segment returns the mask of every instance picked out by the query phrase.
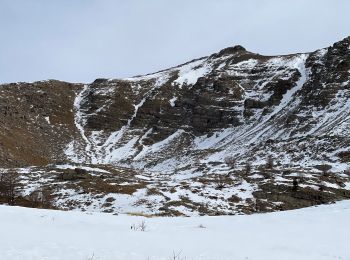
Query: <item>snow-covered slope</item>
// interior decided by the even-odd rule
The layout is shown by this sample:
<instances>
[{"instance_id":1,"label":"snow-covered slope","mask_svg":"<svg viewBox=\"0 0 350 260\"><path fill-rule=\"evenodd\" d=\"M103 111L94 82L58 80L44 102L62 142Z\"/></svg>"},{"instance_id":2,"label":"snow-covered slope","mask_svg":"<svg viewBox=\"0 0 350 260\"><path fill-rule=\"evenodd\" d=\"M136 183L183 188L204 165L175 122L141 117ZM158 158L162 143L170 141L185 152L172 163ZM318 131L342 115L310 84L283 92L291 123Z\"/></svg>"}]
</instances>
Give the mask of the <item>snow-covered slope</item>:
<instances>
[{"instance_id":1,"label":"snow-covered slope","mask_svg":"<svg viewBox=\"0 0 350 260\"><path fill-rule=\"evenodd\" d=\"M350 104L349 93L349 40L347 39L337 45L311 53L272 57L267 57L249 52L239 46L226 49L217 54L199 59L177 67L153 74L122 80L100 80L83 88L77 96L75 103L75 117L81 138L72 140L67 146L66 153L69 159L76 163L127 165L152 171L166 171L170 173L177 169L185 166L190 167L197 163L222 162L226 156L234 156L243 164L249 160L256 165L264 163L267 154L274 154L278 163L288 166L312 167L326 162L331 164L336 171L345 170L346 164L340 159L333 161L340 151L348 151L349 147L348 133ZM300 160L300 152L290 152L298 148L306 137L308 145L303 148L303 156ZM316 154L311 147L316 147L322 154ZM329 141L328 136L336 140ZM104 123L101 118L107 118ZM109 118L114 114L115 118Z\"/></svg>"},{"instance_id":2,"label":"snow-covered slope","mask_svg":"<svg viewBox=\"0 0 350 260\"><path fill-rule=\"evenodd\" d=\"M22 183L33 186L49 186L59 207L102 210L107 199L115 201L106 210L113 212L125 212L134 209L157 214L221 214L247 213L256 211L257 202L264 205L260 211L275 210L307 206L349 197L350 126L350 37L329 47L309 53L278 56L265 56L247 51L241 46L230 47L212 55L152 74L124 79L98 79L90 84L72 84L54 81L0 85L0 105L0 162L4 168L25 167ZM101 176L101 171L88 170L93 182L79 184L59 181L57 176L62 173L62 165L73 167L90 167L106 171ZM303 181L303 195L292 193L291 188L294 177ZM236 167L229 167L224 161L229 157L236 159ZM333 174L327 177L319 170L327 166ZM265 167L268 157L274 162L273 170ZM108 190L102 189L107 182ZM97 187L102 180L106 182Z\"/></svg>"},{"instance_id":3,"label":"snow-covered slope","mask_svg":"<svg viewBox=\"0 0 350 260\"><path fill-rule=\"evenodd\" d=\"M172 218L150 218L126 216L115 216L106 214L53 211L13 207L0 206L0 252L2 260L38 260L42 259L53 260L86 260L90 259L107 260L166 260L170 259L219 260L275 260L286 259L312 260L350 259L349 243L348 239L350 230L348 222L350 215L350 205L349 200L335 204L285 212L251 215L253 216ZM145 226L145 231L136 230L144 220ZM172 258L175 253L179 258Z\"/></svg>"}]
</instances>

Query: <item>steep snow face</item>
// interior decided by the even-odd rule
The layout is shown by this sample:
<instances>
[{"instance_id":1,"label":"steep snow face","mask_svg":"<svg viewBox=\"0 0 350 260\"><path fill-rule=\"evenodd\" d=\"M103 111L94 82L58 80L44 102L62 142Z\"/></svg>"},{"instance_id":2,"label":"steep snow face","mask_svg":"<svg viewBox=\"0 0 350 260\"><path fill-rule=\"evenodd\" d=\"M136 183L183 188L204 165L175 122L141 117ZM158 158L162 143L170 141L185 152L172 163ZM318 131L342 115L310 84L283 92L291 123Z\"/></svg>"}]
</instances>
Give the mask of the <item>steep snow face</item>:
<instances>
[{"instance_id":1,"label":"steep snow face","mask_svg":"<svg viewBox=\"0 0 350 260\"><path fill-rule=\"evenodd\" d=\"M123 259L142 260L146 259L159 260L169 259L175 255L184 259L218 260L247 259L275 260L286 259L314 260L333 259L350 259L350 253L348 247L348 235L350 231L348 223L350 216L350 204L347 200L340 203L286 212L280 212L247 216L205 217L179 218L149 218L128 216L124 215L116 216L106 214L53 211L13 207L0 206L0 228L5 236L1 236L0 251L2 260L10 260L63 259L68 260L87 259L114 260ZM140 231L139 227L143 221L145 225L145 231Z\"/></svg>"}]
</instances>

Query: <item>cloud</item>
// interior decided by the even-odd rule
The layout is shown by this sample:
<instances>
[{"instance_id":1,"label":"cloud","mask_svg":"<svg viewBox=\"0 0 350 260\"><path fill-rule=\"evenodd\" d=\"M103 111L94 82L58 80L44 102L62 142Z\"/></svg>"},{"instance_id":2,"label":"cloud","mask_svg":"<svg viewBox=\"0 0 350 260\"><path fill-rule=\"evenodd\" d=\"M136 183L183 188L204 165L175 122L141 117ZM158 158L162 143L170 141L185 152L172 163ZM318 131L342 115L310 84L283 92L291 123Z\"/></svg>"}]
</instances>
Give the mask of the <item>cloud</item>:
<instances>
[{"instance_id":1,"label":"cloud","mask_svg":"<svg viewBox=\"0 0 350 260\"><path fill-rule=\"evenodd\" d=\"M75 82L89 82L99 77L113 78L129 76L157 71L198 57L208 55L225 47L240 44L249 50L268 55L310 51L327 46L350 34L350 17L348 13L350 2L345 0L332 1L322 0L252 0L248 1L238 0L179 0L175 1L153 0L130 0L126 1L116 0L62 0L58 1L36 0L1 0L0 5L0 82L31 81L52 78Z\"/></svg>"}]
</instances>

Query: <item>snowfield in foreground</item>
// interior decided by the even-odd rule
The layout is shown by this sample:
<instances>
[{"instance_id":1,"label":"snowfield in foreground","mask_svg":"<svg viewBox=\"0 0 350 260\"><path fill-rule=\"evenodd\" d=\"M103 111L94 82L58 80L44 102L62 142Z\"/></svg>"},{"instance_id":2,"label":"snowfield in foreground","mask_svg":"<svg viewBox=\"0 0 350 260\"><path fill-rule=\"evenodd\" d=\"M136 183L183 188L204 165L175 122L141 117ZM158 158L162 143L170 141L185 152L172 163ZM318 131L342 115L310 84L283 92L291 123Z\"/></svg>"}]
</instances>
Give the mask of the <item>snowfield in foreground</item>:
<instances>
[{"instance_id":1,"label":"snowfield in foreground","mask_svg":"<svg viewBox=\"0 0 350 260\"><path fill-rule=\"evenodd\" d=\"M336 204L283 212L238 216L175 218L147 218L122 215L116 216L108 214L54 211L4 206L0 206L0 259L5 260L38 260L45 259L80 260L124 260L131 259L135 260L202 259L222 260L257 259L262 260L313 259L317 260L328 259L350 259L350 227L349 223L350 215L350 201L344 201ZM145 220L146 231L132 230L132 226L138 227ZM175 252L178 258L171 258Z\"/></svg>"}]
</instances>

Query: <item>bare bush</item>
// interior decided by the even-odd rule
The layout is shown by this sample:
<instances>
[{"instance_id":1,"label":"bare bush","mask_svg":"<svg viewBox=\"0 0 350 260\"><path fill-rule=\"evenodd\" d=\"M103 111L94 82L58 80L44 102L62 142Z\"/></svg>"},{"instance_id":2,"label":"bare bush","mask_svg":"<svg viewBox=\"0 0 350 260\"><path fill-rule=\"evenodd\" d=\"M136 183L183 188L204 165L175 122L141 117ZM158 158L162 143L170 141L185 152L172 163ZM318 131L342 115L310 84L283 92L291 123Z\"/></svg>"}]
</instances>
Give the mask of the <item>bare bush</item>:
<instances>
[{"instance_id":1,"label":"bare bush","mask_svg":"<svg viewBox=\"0 0 350 260\"><path fill-rule=\"evenodd\" d=\"M272 178L273 176L271 172L263 171L259 173L266 179Z\"/></svg>"},{"instance_id":2,"label":"bare bush","mask_svg":"<svg viewBox=\"0 0 350 260\"><path fill-rule=\"evenodd\" d=\"M299 187L299 183L297 178L294 177L293 180L293 191L297 191Z\"/></svg>"},{"instance_id":3,"label":"bare bush","mask_svg":"<svg viewBox=\"0 0 350 260\"><path fill-rule=\"evenodd\" d=\"M1 173L0 180L0 196L4 198L9 205L15 205L16 200L19 195L19 189L20 185L19 174L16 172L12 171L4 173Z\"/></svg>"},{"instance_id":4,"label":"bare bush","mask_svg":"<svg viewBox=\"0 0 350 260\"><path fill-rule=\"evenodd\" d=\"M37 208L53 208L53 198L49 190L45 189L39 189L34 191L29 195L29 197L28 198L32 205L30 206Z\"/></svg>"},{"instance_id":5,"label":"bare bush","mask_svg":"<svg viewBox=\"0 0 350 260\"><path fill-rule=\"evenodd\" d=\"M236 159L234 157L230 156L228 158L227 156L224 160L225 163L232 169L234 169L236 165Z\"/></svg>"},{"instance_id":6,"label":"bare bush","mask_svg":"<svg viewBox=\"0 0 350 260\"><path fill-rule=\"evenodd\" d=\"M325 191L326 185L327 184L323 181L322 180L318 186L319 187L319 191L321 191L321 192Z\"/></svg>"},{"instance_id":7,"label":"bare bush","mask_svg":"<svg viewBox=\"0 0 350 260\"><path fill-rule=\"evenodd\" d=\"M273 169L274 165L274 159L272 155L268 155L266 161L266 168L269 169Z\"/></svg>"},{"instance_id":8,"label":"bare bush","mask_svg":"<svg viewBox=\"0 0 350 260\"><path fill-rule=\"evenodd\" d=\"M94 252L90 257L89 256L87 260L94 260L95 258Z\"/></svg>"},{"instance_id":9,"label":"bare bush","mask_svg":"<svg viewBox=\"0 0 350 260\"><path fill-rule=\"evenodd\" d=\"M303 183L305 180L305 174L302 172L298 172L297 175L298 175L298 179L299 183Z\"/></svg>"},{"instance_id":10,"label":"bare bush","mask_svg":"<svg viewBox=\"0 0 350 260\"><path fill-rule=\"evenodd\" d=\"M206 228L203 224L199 224L201 225L198 225L198 228Z\"/></svg>"},{"instance_id":11,"label":"bare bush","mask_svg":"<svg viewBox=\"0 0 350 260\"><path fill-rule=\"evenodd\" d=\"M321 164L323 165L318 165L317 168L318 169L323 173L321 174L325 177L328 177L330 175L330 171L332 168L333 167L327 164Z\"/></svg>"},{"instance_id":12,"label":"bare bush","mask_svg":"<svg viewBox=\"0 0 350 260\"><path fill-rule=\"evenodd\" d=\"M135 224L134 223L131 227L132 230L137 231L142 231L142 232L146 231L147 227L146 223L144 220L142 221L138 224L137 225Z\"/></svg>"},{"instance_id":13,"label":"bare bush","mask_svg":"<svg viewBox=\"0 0 350 260\"><path fill-rule=\"evenodd\" d=\"M0 173L0 196L3 196L5 192L6 189L4 179L5 173L1 172Z\"/></svg>"},{"instance_id":14,"label":"bare bush","mask_svg":"<svg viewBox=\"0 0 350 260\"><path fill-rule=\"evenodd\" d=\"M251 200L251 204L253 208L253 209L255 212L259 212L260 210L260 203L258 199L254 198Z\"/></svg>"},{"instance_id":15,"label":"bare bush","mask_svg":"<svg viewBox=\"0 0 350 260\"><path fill-rule=\"evenodd\" d=\"M245 170L244 168L245 171L244 171L246 175L249 175L251 173L252 167L251 163L249 162L247 162L245 166Z\"/></svg>"},{"instance_id":16,"label":"bare bush","mask_svg":"<svg viewBox=\"0 0 350 260\"><path fill-rule=\"evenodd\" d=\"M225 176L219 175L218 175L216 179L216 189L220 190L226 187L226 181Z\"/></svg>"},{"instance_id":17,"label":"bare bush","mask_svg":"<svg viewBox=\"0 0 350 260\"><path fill-rule=\"evenodd\" d=\"M145 221L142 221L139 226L140 231L146 231L146 225Z\"/></svg>"},{"instance_id":18,"label":"bare bush","mask_svg":"<svg viewBox=\"0 0 350 260\"><path fill-rule=\"evenodd\" d=\"M182 252L181 251L177 253L176 252L172 252L174 253L167 259L170 260L185 260L187 259L181 256Z\"/></svg>"}]
</instances>

